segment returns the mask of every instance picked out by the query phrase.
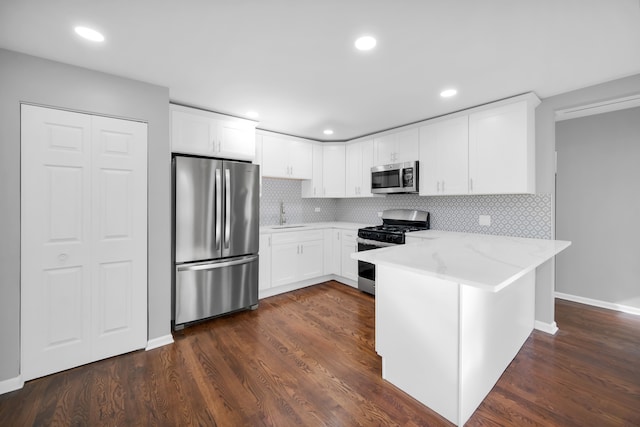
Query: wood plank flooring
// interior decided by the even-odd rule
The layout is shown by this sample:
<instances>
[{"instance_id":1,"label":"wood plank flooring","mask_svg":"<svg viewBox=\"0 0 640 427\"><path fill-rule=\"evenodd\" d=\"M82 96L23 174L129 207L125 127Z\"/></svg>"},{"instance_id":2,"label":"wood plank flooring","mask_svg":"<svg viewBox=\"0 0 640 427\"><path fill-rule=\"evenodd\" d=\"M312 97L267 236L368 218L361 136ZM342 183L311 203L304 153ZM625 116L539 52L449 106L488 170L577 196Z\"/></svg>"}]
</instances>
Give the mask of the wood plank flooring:
<instances>
[{"instance_id":1,"label":"wood plank flooring","mask_svg":"<svg viewBox=\"0 0 640 427\"><path fill-rule=\"evenodd\" d=\"M175 334L176 343L155 350L134 352L28 382L23 389L0 396L0 426L394 426L447 426L451 424L381 378L381 361L374 350L374 298L336 282L326 283L262 300L258 310L242 312L205 322ZM554 336L535 331L466 426L640 426L640 317L557 300L556 318L560 331Z\"/></svg>"}]
</instances>

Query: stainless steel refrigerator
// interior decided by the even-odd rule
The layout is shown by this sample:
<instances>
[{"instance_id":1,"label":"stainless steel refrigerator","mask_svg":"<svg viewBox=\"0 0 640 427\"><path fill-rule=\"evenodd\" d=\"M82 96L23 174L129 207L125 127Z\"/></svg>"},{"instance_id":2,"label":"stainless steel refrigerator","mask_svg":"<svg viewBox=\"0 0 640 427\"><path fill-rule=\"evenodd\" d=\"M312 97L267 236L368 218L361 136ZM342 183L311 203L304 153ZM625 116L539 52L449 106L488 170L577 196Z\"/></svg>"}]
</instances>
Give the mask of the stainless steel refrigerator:
<instances>
[{"instance_id":1,"label":"stainless steel refrigerator","mask_svg":"<svg viewBox=\"0 0 640 427\"><path fill-rule=\"evenodd\" d=\"M174 203L174 258L173 321L174 329L181 329L185 324L245 308L256 308L258 303L259 193L259 166L247 163L199 157L175 155L173 159Z\"/></svg>"}]
</instances>

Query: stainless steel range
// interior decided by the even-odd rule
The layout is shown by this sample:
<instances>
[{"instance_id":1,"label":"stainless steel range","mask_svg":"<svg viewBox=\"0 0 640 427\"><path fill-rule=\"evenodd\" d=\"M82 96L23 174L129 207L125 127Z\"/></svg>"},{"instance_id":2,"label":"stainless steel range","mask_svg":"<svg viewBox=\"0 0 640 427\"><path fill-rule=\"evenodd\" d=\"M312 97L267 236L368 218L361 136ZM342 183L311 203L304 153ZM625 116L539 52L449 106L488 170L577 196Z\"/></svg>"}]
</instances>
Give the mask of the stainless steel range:
<instances>
[{"instance_id":1,"label":"stainless steel range","mask_svg":"<svg viewBox=\"0 0 640 427\"><path fill-rule=\"evenodd\" d=\"M405 243L405 233L412 231L426 230L430 228L430 216L429 212L416 210L402 209L385 210L382 216L383 224L379 226L367 227L358 230L358 252L363 251L381 248ZM362 291L375 295L375 265L366 262L358 261L358 288Z\"/></svg>"}]
</instances>

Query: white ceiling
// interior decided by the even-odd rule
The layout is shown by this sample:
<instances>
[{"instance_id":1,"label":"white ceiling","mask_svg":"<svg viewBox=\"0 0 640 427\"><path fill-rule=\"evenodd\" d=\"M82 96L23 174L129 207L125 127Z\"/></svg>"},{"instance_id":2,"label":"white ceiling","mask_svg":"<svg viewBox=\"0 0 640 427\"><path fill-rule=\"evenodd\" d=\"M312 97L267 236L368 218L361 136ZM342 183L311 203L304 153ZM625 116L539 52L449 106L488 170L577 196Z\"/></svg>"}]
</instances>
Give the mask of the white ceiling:
<instances>
[{"instance_id":1,"label":"white ceiling","mask_svg":"<svg viewBox=\"0 0 640 427\"><path fill-rule=\"evenodd\" d=\"M321 131L327 127L335 130L332 140L348 139L530 91L544 97L626 76L640 73L640 0L226 0L0 0L0 47L168 87L172 101L243 117L249 109L260 112L260 128L321 140L329 139ZM88 25L104 33L107 42L97 45L80 39L72 32L75 25ZM363 53L353 47L354 38L363 34L375 35L379 43L374 51ZM453 99L440 99L439 92L447 87L456 87L460 93Z\"/></svg>"}]
</instances>

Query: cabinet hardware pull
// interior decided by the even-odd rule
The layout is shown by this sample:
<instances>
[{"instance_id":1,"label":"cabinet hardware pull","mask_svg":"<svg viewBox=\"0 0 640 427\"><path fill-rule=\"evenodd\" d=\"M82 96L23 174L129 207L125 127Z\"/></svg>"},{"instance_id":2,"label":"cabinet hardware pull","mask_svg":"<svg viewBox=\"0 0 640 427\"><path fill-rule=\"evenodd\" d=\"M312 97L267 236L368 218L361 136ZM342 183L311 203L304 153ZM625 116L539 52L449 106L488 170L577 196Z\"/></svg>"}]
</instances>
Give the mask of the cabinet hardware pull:
<instances>
[{"instance_id":1,"label":"cabinet hardware pull","mask_svg":"<svg viewBox=\"0 0 640 427\"><path fill-rule=\"evenodd\" d=\"M444 194L445 190L445 182L443 179L442 184L442 191Z\"/></svg>"},{"instance_id":2,"label":"cabinet hardware pull","mask_svg":"<svg viewBox=\"0 0 640 427\"><path fill-rule=\"evenodd\" d=\"M470 191L473 191L473 180L474 179L470 178Z\"/></svg>"},{"instance_id":3,"label":"cabinet hardware pull","mask_svg":"<svg viewBox=\"0 0 640 427\"><path fill-rule=\"evenodd\" d=\"M437 181L437 193L441 192L440 191L440 181Z\"/></svg>"}]
</instances>

